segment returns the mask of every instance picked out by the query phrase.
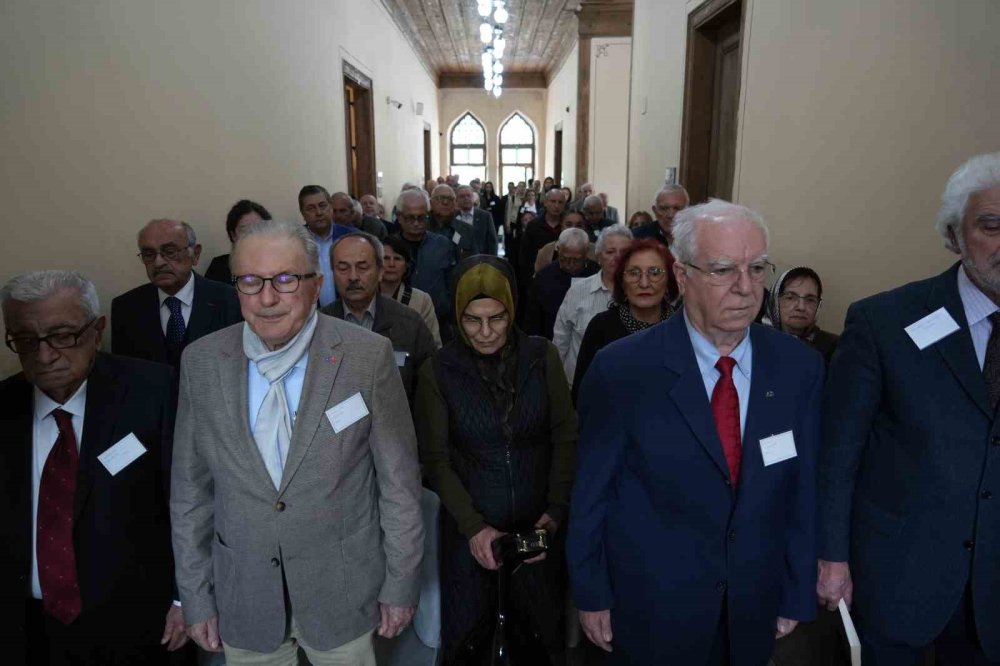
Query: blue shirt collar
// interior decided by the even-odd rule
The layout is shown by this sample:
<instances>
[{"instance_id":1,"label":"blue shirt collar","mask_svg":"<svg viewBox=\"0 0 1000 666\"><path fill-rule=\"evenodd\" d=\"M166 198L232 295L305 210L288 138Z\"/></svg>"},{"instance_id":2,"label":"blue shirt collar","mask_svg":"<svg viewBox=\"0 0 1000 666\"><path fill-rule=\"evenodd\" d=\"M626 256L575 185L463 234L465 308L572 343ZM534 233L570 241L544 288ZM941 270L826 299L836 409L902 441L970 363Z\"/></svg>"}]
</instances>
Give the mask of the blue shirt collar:
<instances>
[{"instance_id":1,"label":"blue shirt collar","mask_svg":"<svg viewBox=\"0 0 1000 666\"><path fill-rule=\"evenodd\" d=\"M683 311L684 320L700 371L703 375L710 371L717 373L715 366L721 356L717 348L694 327L687 315L685 307ZM749 327L743 338L730 355L736 362L737 369L749 381L751 377L750 361L748 354L750 347Z\"/></svg>"}]
</instances>

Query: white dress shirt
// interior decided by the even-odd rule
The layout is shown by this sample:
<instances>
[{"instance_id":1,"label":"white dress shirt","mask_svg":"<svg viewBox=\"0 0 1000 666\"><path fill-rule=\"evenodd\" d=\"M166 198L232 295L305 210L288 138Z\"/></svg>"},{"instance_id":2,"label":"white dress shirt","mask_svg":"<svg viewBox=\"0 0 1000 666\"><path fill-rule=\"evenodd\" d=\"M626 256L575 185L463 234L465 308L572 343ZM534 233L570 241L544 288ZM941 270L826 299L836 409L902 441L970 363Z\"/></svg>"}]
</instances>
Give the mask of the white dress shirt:
<instances>
[{"instance_id":1,"label":"white dress shirt","mask_svg":"<svg viewBox=\"0 0 1000 666\"><path fill-rule=\"evenodd\" d=\"M61 405L50 398L37 388L34 389L34 410L32 454L32 544L31 577L32 594L35 599L41 599L42 595L38 573L37 557L36 553L38 501L41 478L46 460L54 446L59 434L57 423L51 413L54 409L61 409L71 414L73 428L78 448L81 444L86 402L87 381L85 380L69 400Z\"/></svg>"},{"instance_id":2,"label":"white dress shirt","mask_svg":"<svg viewBox=\"0 0 1000 666\"><path fill-rule=\"evenodd\" d=\"M195 281L192 273L187 282L174 296L181 302L181 312L186 328L190 318L194 293L194 285ZM166 298L170 296L161 289L157 289L159 299L160 307L159 311L162 330L165 336L170 315L169 307L165 303Z\"/></svg>"},{"instance_id":3,"label":"white dress shirt","mask_svg":"<svg viewBox=\"0 0 1000 666\"><path fill-rule=\"evenodd\" d=\"M987 344L992 331L992 325L988 317L1000 308L971 281L965 271L964 266L960 266L958 272L958 290L962 302L980 369L984 368Z\"/></svg>"},{"instance_id":4,"label":"white dress shirt","mask_svg":"<svg viewBox=\"0 0 1000 666\"><path fill-rule=\"evenodd\" d=\"M751 384L752 362L752 345L748 329L741 341L729 355L736 363L732 377L738 396L740 412L741 441L745 428ZM715 367L721 355L715 345L694 328L686 314L685 307L683 317L706 390L709 404L716 385L721 376L719 370Z\"/></svg>"},{"instance_id":5,"label":"white dress shirt","mask_svg":"<svg viewBox=\"0 0 1000 666\"><path fill-rule=\"evenodd\" d=\"M252 435L255 431L258 414L270 386L269 382L259 371L255 362L248 359L248 403L249 427ZM308 359L307 350L282 380L293 428L302 392ZM273 472L272 477L281 478L288 451L277 450L277 442L271 444L271 449L267 450L257 441L258 448L269 472Z\"/></svg>"},{"instance_id":6,"label":"white dress shirt","mask_svg":"<svg viewBox=\"0 0 1000 666\"><path fill-rule=\"evenodd\" d=\"M594 275L584 278L574 278L558 311L554 326L553 342L559 352L569 381L572 386L577 358L585 331L593 317L608 309L608 305L612 298L612 291L604 285L599 272Z\"/></svg>"}]
</instances>

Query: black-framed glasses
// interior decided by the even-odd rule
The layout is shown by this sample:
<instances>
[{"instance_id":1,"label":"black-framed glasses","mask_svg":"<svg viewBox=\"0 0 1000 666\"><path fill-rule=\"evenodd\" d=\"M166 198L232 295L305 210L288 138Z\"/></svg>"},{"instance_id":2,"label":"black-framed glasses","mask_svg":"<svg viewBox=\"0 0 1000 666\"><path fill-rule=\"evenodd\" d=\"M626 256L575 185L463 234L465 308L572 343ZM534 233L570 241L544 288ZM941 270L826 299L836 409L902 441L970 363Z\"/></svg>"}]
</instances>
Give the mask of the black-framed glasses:
<instances>
[{"instance_id":1,"label":"black-framed glasses","mask_svg":"<svg viewBox=\"0 0 1000 666\"><path fill-rule=\"evenodd\" d=\"M301 280L316 277L318 273L312 272L303 274L289 273L280 273L271 277L264 277L252 274L234 276L232 281L238 291L246 295L254 295L261 292L266 282L270 282L273 289L279 293L294 293L298 288Z\"/></svg>"},{"instance_id":2,"label":"black-framed glasses","mask_svg":"<svg viewBox=\"0 0 1000 666\"><path fill-rule=\"evenodd\" d=\"M623 277L626 282L633 283L639 283L644 275L651 284L659 283L667 277L667 270L660 267L651 267L645 270L636 267L623 271Z\"/></svg>"},{"instance_id":3,"label":"black-framed glasses","mask_svg":"<svg viewBox=\"0 0 1000 666\"><path fill-rule=\"evenodd\" d=\"M779 295L779 299L788 306L795 306L800 300L805 307L813 309L817 308L821 302L822 299L816 296L809 295L803 296L791 291L787 291Z\"/></svg>"},{"instance_id":4,"label":"black-framed glasses","mask_svg":"<svg viewBox=\"0 0 1000 666\"><path fill-rule=\"evenodd\" d=\"M150 248L141 250L137 255L144 264L152 264L156 259L157 255L162 255L166 261L175 261L183 257L185 252L191 245L181 247L174 245L167 245L162 247L158 250Z\"/></svg>"},{"instance_id":5,"label":"black-framed glasses","mask_svg":"<svg viewBox=\"0 0 1000 666\"><path fill-rule=\"evenodd\" d=\"M745 269L734 265L716 266L706 269L692 263L684 262L688 266L698 271L706 276L710 284L717 286L729 286L737 282L741 273L746 272L751 282L760 283L775 273L775 266L768 261L750 263Z\"/></svg>"},{"instance_id":6,"label":"black-framed glasses","mask_svg":"<svg viewBox=\"0 0 1000 666\"><path fill-rule=\"evenodd\" d=\"M422 213L413 215L401 213L397 214L397 219L401 221L411 222L416 223L414 222L426 221L426 214Z\"/></svg>"},{"instance_id":7,"label":"black-framed glasses","mask_svg":"<svg viewBox=\"0 0 1000 666\"><path fill-rule=\"evenodd\" d=\"M81 337L99 318L95 317L78 330L67 332L60 332L41 337L18 337L6 336L5 342L8 348L18 354L25 354L34 353L38 351L43 341L52 349L65 349L77 346Z\"/></svg>"}]
</instances>

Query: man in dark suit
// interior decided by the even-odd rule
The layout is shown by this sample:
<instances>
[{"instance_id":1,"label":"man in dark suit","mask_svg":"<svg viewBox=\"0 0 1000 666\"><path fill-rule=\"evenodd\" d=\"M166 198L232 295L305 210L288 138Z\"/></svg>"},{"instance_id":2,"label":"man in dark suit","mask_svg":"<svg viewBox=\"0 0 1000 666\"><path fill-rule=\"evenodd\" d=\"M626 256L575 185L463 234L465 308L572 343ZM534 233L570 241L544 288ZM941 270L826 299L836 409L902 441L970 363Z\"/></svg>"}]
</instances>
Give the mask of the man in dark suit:
<instances>
[{"instance_id":1,"label":"man in dark suit","mask_svg":"<svg viewBox=\"0 0 1000 666\"><path fill-rule=\"evenodd\" d=\"M174 409L171 370L168 366L98 353L104 326L94 285L75 272L41 271L17 276L0 290L7 346L17 353L23 372L0 382L0 425L6 437L0 451L0 485L4 490L6 514L0 536L5 545L0 560L3 582L0 599L6 626L4 664L100 665L165 663L168 650L175 650L186 642L181 609L173 605L173 568L167 499Z\"/></svg>"},{"instance_id":2,"label":"man in dark suit","mask_svg":"<svg viewBox=\"0 0 1000 666\"><path fill-rule=\"evenodd\" d=\"M530 335L537 335L552 340L555 321L559 310L574 278L588 277L597 273L601 269L597 263L588 259L589 243L586 233L580 228L567 228L562 231L556 244L557 260L552 262L537 273L529 288L525 310L524 331Z\"/></svg>"},{"instance_id":3,"label":"man in dark suit","mask_svg":"<svg viewBox=\"0 0 1000 666\"><path fill-rule=\"evenodd\" d=\"M659 325L617 341L599 352L582 385L579 411L582 423L568 534L567 556L575 601L587 637L608 651L614 664L731 664L735 666L767 665L775 637L787 635L799 621L814 618L816 479L823 363L819 354L783 333L752 323L773 267L767 260L767 233L760 216L741 206L715 201L688 210L675 224L675 272L685 298L683 311Z\"/></svg>"},{"instance_id":4,"label":"man in dark suit","mask_svg":"<svg viewBox=\"0 0 1000 666\"><path fill-rule=\"evenodd\" d=\"M331 253L331 261L340 299L320 310L324 314L359 325L390 340L395 354L395 362L400 372L407 395L411 405L416 387L416 371L437 350L431 333L419 314L413 309L379 293L380 282L384 265L384 247L377 238L364 232L354 232L335 241Z\"/></svg>"},{"instance_id":5,"label":"man in dark suit","mask_svg":"<svg viewBox=\"0 0 1000 666\"><path fill-rule=\"evenodd\" d=\"M440 185L434 189L430 202L430 213L427 218L427 231L443 236L453 244L462 258L482 252L474 228L469 224L459 219L456 213L456 196L454 190L449 185Z\"/></svg>"},{"instance_id":6,"label":"man in dark suit","mask_svg":"<svg viewBox=\"0 0 1000 666\"><path fill-rule=\"evenodd\" d=\"M473 228L475 241L480 253L489 254L494 256L498 255L498 238L496 228L491 214L477 206L477 200L478 194L469 186L460 186L456 192L458 210L457 217Z\"/></svg>"},{"instance_id":7,"label":"man in dark suit","mask_svg":"<svg viewBox=\"0 0 1000 666\"><path fill-rule=\"evenodd\" d=\"M202 251L192 228L184 222L162 219L149 222L138 236L139 256L145 267L150 282L118 296L111 302L112 353L173 365L175 369L179 368L180 356L187 344L207 334L241 321L238 299L232 286L209 280L193 272Z\"/></svg>"},{"instance_id":8,"label":"man in dark suit","mask_svg":"<svg viewBox=\"0 0 1000 666\"><path fill-rule=\"evenodd\" d=\"M1000 663L1000 466L1000 421L996 417L1000 396L1000 268L995 260L1000 247L1000 153L972 158L950 177L936 225L948 248L962 258L943 274L856 302L848 310L844 332L830 365L823 415L824 442L820 478L821 529L818 595L821 602L833 609L841 599L854 606L863 646L863 664L920 665L926 649L933 643L938 664L972 666Z\"/></svg>"}]
</instances>

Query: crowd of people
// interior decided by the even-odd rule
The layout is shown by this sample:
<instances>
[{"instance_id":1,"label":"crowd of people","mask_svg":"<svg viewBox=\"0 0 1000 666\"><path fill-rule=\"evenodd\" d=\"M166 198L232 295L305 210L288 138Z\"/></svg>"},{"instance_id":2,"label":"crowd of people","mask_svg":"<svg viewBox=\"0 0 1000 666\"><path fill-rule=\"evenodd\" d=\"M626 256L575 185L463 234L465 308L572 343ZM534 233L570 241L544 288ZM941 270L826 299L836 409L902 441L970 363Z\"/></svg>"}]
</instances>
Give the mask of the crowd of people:
<instances>
[{"instance_id":1,"label":"crowd of people","mask_svg":"<svg viewBox=\"0 0 1000 666\"><path fill-rule=\"evenodd\" d=\"M823 282L815 269L797 265L776 277L767 225L759 212L718 199L692 205L683 186L668 184L627 221L591 183L571 190L552 179L508 184L502 196L490 182L459 183L455 176L404 186L392 205L308 184L297 195L302 222L275 220L261 203L241 199L224 220L231 251L211 260L203 278L197 232L183 220L155 219L138 230L136 249L149 281L112 300L110 354L102 351L106 323L93 282L71 269L47 269L14 276L0 290L6 342L23 370L0 383L0 420L8 437L0 472L12 519L4 522L4 610L11 627L7 662L37 664L177 664L223 652L226 664L295 664L301 651L314 664L375 664L374 635L392 641L422 614L445 664L568 664L580 631L615 664L766 664L777 647L797 641L820 659L840 637L829 629L841 601L852 607L867 664L918 665L932 648L940 665L1000 664L1000 511L993 506L1000 490L1000 263L1000 154L976 156L956 170L945 187L936 229L960 261L941 274L852 304L841 337L818 328Z\"/></svg>"}]
</instances>

